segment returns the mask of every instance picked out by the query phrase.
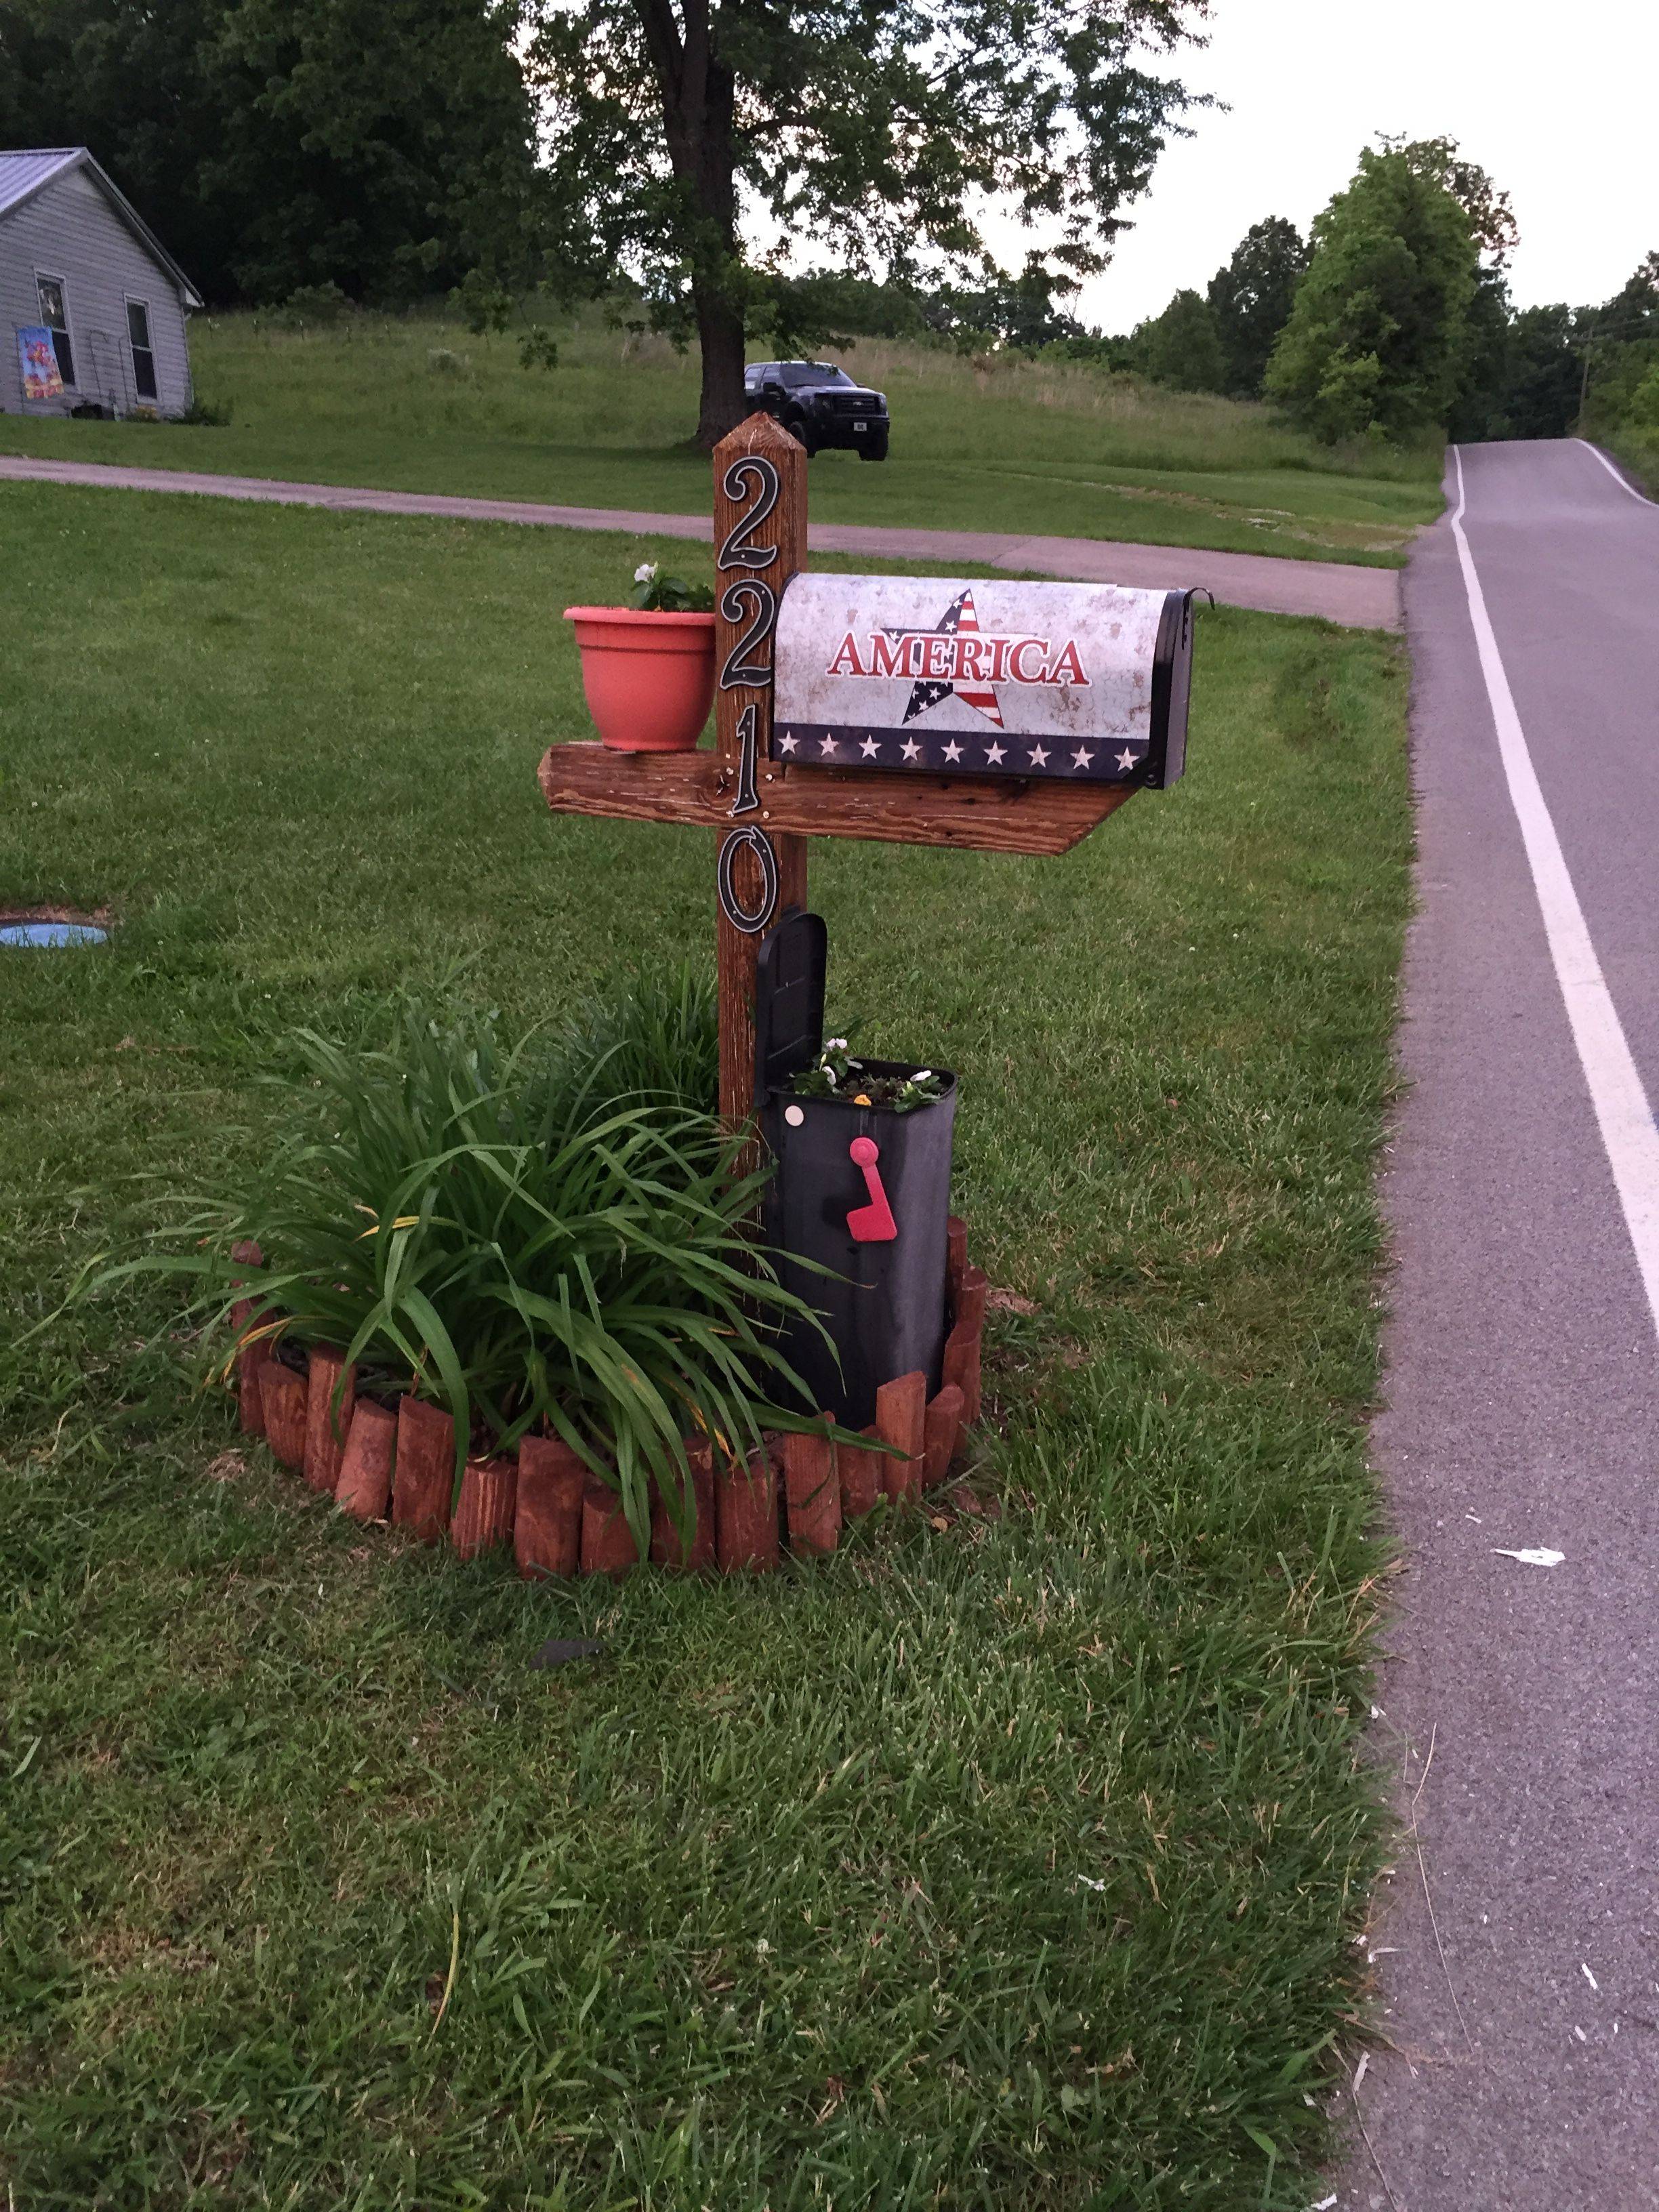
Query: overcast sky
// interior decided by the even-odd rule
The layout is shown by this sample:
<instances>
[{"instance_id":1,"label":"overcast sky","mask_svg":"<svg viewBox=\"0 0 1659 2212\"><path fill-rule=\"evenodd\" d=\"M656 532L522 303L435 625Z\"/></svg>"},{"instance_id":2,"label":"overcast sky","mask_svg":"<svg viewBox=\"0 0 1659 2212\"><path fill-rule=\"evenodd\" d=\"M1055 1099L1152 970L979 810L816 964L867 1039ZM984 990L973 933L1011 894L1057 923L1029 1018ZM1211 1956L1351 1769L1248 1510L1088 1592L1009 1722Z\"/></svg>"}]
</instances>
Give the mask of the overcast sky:
<instances>
[{"instance_id":1,"label":"overcast sky","mask_svg":"<svg viewBox=\"0 0 1659 2212\"><path fill-rule=\"evenodd\" d=\"M1659 0L1582 0L1578 8L1544 7L1539 0L1213 0L1208 48L1183 53L1180 70L1191 88L1216 94L1231 109L1191 116L1194 136L1166 149L1107 273L1085 288L1079 310L1085 322L1118 332L1159 310L1181 285L1202 289L1252 222L1278 213L1303 228L1352 172L1358 150L1381 132L1452 137L1510 193L1522 235L1510 272L1516 303L1600 301L1618 289L1649 248L1659 247L1659 129L1653 101L1659 80Z\"/></svg>"}]
</instances>

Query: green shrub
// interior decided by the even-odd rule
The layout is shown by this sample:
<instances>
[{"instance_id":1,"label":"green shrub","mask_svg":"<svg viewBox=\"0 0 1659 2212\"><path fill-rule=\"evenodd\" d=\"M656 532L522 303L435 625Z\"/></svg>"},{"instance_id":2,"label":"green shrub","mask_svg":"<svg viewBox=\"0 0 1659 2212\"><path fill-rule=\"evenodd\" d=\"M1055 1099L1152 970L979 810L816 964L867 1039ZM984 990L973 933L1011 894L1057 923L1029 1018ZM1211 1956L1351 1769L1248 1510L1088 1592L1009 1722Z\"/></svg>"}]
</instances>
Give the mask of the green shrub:
<instances>
[{"instance_id":1,"label":"green shrub","mask_svg":"<svg viewBox=\"0 0 1659 2212\"><path fill-rule=\"evenodd\" d=\"M636 1533L644 1538L653 1480L679 1513L690 1510L685 1441L706 1433L723 1456L758 1449L763 1427L803 1425L771 1400L796 1380L775 1346L778 1324L805 1309L780 1286L750 1229L764 1175L734 1176L732 1144L712 1110L717 1047L712 989L683 975L648 978L627 994L587 1006L557 1034L504 1048L493 1016L436 1016L416 998L403 1000L386 1042L363 1049L301 1031L286 1133L254 1188L234 1200L187 1200L180 1231L191 1247L123 1263L98 1279L158 1270L194 1280L192 1307L222 1358L234 1302L251 1292L264 1314L245 1329L343 1347L362 1374L440 1402L455 1419L458 1470L466 1449L505 1450L544 1423L620 1493ZM263 1267L237 1269L231 1247L245 1237L259 1242Z\"/></svg>"},{"instance_id":2,"label":"green shrub","mask_svg":"<svg viewBox=\"0 0 1659 2212\"><path fill-rule=\"evenodd\" d=\"M298 331L318 328L331 329L356 312L355 304L337 283L331 280L321 283L301 286L291 293L280 305L270 313L270 320L278 328Z\"/></svg>"}]
</instances>

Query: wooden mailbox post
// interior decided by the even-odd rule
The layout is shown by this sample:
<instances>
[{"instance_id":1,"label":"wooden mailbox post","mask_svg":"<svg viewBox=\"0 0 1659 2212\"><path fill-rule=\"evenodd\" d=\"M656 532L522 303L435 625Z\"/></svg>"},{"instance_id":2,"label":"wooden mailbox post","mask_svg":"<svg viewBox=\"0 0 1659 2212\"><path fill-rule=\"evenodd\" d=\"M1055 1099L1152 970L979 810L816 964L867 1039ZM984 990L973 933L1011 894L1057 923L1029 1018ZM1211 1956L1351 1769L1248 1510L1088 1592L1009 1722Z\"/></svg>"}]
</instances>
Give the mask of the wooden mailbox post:
<instances>
[{"instance_id":1,"label":"wooden mailbox post","mask_svg":"<svg viewBox=\"0 0 1659 2212\"><path fill-rule=\"evenodd\" d=\"M1179 773L1190 648L1189 594L1164 594L1142 616L1157 629L1157 676L1150 645L1132 679L1148 719L1161 712L1171 744L1122 754L1116 771L1080 750L1084 767L1063 776L1041 745L1026 749L1037 770L1022 774L1013 744L988 746L994 773L934 773L914 738L902 748L911 759L878 763L876 735L850 744L827 725L805 758L794 730L774 744L775 643L784 586L806 565L806 454L797 441L767 415L753 415L718 445L714 454L717 677L714 751L627 754L592 743L557 744L544 755L538 777L552 811L702 827L715 831L720 1112L735 1129L750 1121L754 1102L756 966L760 944L786 908L806 904L806 838L832 836L1034 854L1066 853L1146 782L1166 783ZM988 700L997 734L996 686L1004 680L1090 688L1081 666L1056 669L1029 638L955 641L973 619L969 595L963 592L928 633L889 627L877 635L905 644L886 646L882 674L914 680L907 716L923 713L951 687L938 680L950 658L971 659L977 690L962 696ZM852 672L867 676L849 631Z\"/></svg>"}]
</instances>

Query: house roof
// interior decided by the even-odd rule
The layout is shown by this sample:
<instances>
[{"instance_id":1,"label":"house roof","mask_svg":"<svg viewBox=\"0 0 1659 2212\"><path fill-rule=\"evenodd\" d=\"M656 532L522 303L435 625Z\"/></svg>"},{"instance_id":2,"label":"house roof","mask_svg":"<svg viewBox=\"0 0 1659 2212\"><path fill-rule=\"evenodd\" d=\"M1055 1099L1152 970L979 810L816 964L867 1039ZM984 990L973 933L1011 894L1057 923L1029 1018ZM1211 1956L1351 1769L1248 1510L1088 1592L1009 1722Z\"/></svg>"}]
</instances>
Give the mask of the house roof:
<instances>
[{"instance_id":1,"label":"house roof","mask_svg":"<svg viewBox=\"0 0 1659 2212\"><path fill-rule=\"evenodd\" d=\"M56 177L83 167L116 214L174 281L188 306L200 307L204 301L185 274L86 148L0 150L0 222Z\"/></svg>"}]
</instances>

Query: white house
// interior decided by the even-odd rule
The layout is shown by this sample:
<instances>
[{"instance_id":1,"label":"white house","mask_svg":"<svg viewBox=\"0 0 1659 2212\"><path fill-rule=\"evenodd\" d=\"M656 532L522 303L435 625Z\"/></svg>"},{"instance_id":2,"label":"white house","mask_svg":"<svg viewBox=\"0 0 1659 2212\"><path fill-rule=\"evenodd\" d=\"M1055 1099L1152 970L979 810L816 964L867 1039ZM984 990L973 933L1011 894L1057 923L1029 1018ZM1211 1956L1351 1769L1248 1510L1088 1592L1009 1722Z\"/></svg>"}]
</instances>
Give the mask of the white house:
<instances>
[{"instance_id":1,"label":"white house","mask_svg":"<svg viewBox=\"0 0 1659 2212\"><path fill-rule=\"evenodd\" d=\"M86 148L0 151L0 411L48 416L93 410L119 417L149 410L164 417L184 414L192 399L185 319L202 301L185 274Z\"/></svg>"}]
</instances>

